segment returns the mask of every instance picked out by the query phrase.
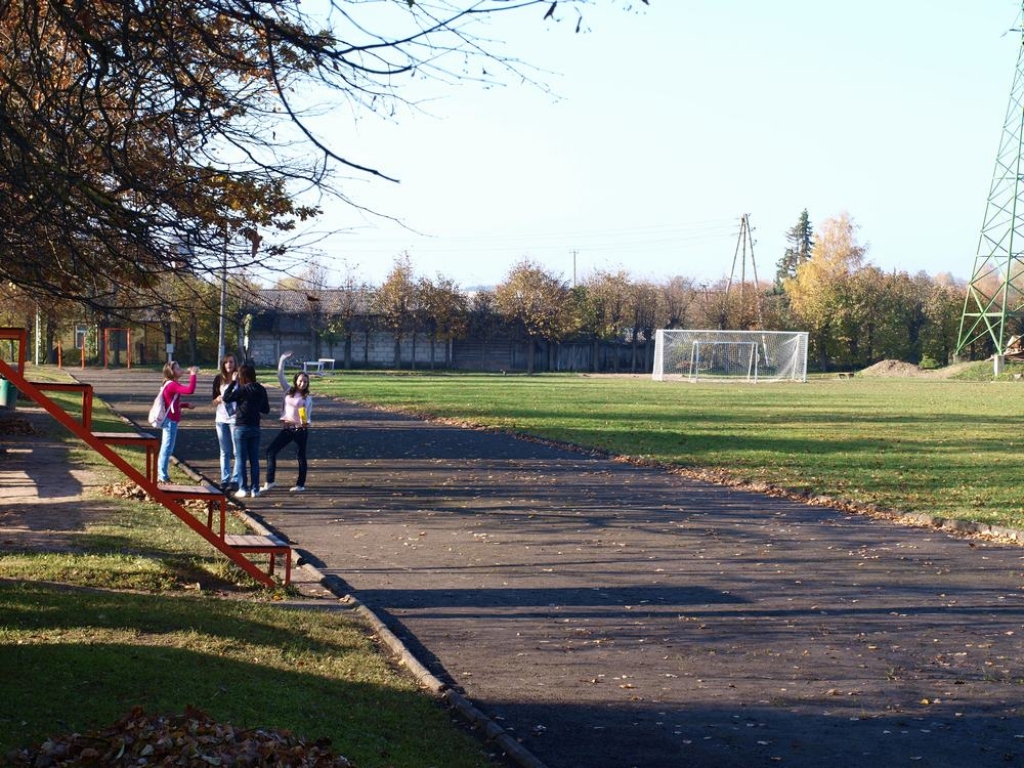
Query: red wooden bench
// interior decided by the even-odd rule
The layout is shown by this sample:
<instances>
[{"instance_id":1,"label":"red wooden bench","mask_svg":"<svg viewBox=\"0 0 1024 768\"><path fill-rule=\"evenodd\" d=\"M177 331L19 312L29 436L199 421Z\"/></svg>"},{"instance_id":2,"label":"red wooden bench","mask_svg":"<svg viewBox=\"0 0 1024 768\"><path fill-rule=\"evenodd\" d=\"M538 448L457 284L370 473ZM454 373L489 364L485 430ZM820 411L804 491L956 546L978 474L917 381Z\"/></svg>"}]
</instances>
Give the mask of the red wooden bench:
<instances>
[{"instance_id":1,"label":"red wooden bench","mask_svg":"<svg viewBox=\"0 0 1024 768\"><path fill-rule=\"evenodd\" d=\"M196 485L160 483L157 488L176 500L199 500L207 502L207 527L213 530L213 513L215 505L219 510L219 537L225 540L225 522L227 507L227 499L223 491L213 486L205 484Z\"/></svg>"},{"instance_id":2,"label":"red wooden bench","mask_svg":"<svg viewBox=\"0 0 1024 768\"><path fill-rule=\"evenodd\" d=\"M133 447L144 447L146 451L146 477L155 483L157 478L157 464L160 442L160 437L140 432L92 432L93 435L107 445L117 445Z\"/></svg>"}]
</instances>

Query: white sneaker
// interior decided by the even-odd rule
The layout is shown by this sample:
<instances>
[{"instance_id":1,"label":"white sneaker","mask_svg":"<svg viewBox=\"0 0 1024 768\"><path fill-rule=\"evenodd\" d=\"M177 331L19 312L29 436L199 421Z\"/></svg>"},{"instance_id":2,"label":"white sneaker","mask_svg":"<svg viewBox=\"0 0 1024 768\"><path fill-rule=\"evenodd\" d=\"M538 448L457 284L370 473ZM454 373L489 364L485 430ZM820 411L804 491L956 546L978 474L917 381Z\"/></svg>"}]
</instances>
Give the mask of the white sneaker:
<instances>
[{"instance_id":1,"label":"white sneaker","mask_svg":"<svg viewBox=\"0 0 1024 768\"><path fill-rule=\"evenodd\" d=\"M262 493L266 492L270 490L276 486L276 482L266 482L260 487L259 492Z\"/></svg>"},{"instance_id":2,"label":"white sneaker","mask_svg":"<svg viewBox=\"0 0 1024 768\"><path fill-rule=\"evenodd\" d=\"M301 486L297 485L290 488L290 492L303 492L306 490L304 486Z\"/></svg>"},{"instance_id":3,"label":"white sneaker","mask_svg":"<svg viewBox=\"0 0 1024 768\"><path fill-rule=\"evenodd\" d=\"M235 497L240 499L247 497L248 493L244 488L240 488L239 490L234 493Z\"/></svg>"},{"instance_id":4,"label":"white sneaker","mask_svg":"<svg viewBox=\"0 0 1024 768\"><path fill-rule=\"evenodd\" d=\"M252 498L256 498L260 496L260 490L254 488L251 492L251 494L250 494Z\"/></svg>"}]
</instances>

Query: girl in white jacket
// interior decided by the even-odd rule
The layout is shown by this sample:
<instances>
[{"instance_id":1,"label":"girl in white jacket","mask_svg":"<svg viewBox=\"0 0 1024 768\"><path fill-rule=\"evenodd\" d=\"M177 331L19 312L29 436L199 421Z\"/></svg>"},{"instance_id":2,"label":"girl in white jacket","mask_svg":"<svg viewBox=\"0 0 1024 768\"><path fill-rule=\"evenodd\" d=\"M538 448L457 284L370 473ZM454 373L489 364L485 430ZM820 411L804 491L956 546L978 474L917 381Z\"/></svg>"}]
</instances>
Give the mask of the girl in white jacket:
<instances>
[{"instance_id":1,"label":"girl in white jacket","mask_svg":"<svg viewBox=\"0 0 1024 768\"><path fill-rule=\"evenodd\" d=\"M296 373L290 386L285 376L284 370L285 362L293 353L289 351L280 356L278 367L278 380L284 393L281 416L282 428L266 450L267 468L266 481L260 492L268 491L275 486L277 454L291 442L295 442L298 464L298 476L296 485L290 488L291 492L304 492L307 473L307 444L313 400L309 393L309 375L304 372Z\"/></svg>"}]
</instances>

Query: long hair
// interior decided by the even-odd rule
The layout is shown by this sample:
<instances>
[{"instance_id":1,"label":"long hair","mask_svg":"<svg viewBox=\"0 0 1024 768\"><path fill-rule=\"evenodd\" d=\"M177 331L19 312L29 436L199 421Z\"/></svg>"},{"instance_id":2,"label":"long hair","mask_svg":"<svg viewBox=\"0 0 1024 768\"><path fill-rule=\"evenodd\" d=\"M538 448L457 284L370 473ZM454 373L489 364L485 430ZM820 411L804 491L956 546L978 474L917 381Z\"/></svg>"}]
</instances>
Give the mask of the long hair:
<instances>
[{"instance_id":1,"label":"long hair","mask_svg":"<svg viewBox=\"0 0 1024 768\"><path fill-rule=\"evenodd\" d=\"M177 364L176 361L171 360L165 363L163 367L163 374L165 381L171 381L174 377L174 369Z\"/></svg>"},{"instance_id":2,"label":"long hair","mask_svg":"<svg viewBox=\"0 0 1024 768\"><path fill-rule=\"evenodd\" d=\"M228 360L233 360L236 371L238 367L236 357L232 354L227 354L221 360L219 373L222 384L230 383L231 375L227 370L226 365Z\"/></svg>"},{"instance_id":3,"label":"long hair","mask_svg":"<svg viewBox=\"0 0 1024 768\"><path fill-rule=\"evenodd\" d=\"M287 394L289 396L293 396L297 393L301 393L304 397L308 397L309 393L309 375L303 372L297 372L293 378L292 386L288 389ZM305 386L300 389L298 383L300 375L305 377Z\"/></svg>"},{"instance_id":4,"label":"long hair","mask_svg":"<svg viewBox=\"0 0 1024 768\"><path fill-rule=\"evenodd\" d=\"M247 362L239 367L239 385L241 385L256 382L256 373L254 364L250 362Z\"/></svg>"}]
</instances>

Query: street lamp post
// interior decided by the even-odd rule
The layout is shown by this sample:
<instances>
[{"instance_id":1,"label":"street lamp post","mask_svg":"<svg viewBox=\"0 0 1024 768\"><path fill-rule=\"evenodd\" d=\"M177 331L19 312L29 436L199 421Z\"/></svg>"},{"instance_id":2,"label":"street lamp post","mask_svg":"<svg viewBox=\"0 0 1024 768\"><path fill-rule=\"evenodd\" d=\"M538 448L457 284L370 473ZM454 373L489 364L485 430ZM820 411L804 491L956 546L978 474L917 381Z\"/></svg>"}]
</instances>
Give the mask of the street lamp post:
<instances>
[{"instance_id":1,"label":"street lamp post","mask_svg":"<svg viewBox=\"0 0 1024 768\"><path fill-rule=\"evenodd\" d=\"M225 225L224 236L224 247L222 257L221 286L220 295L218 342L218 350L217 365L219 366L225 355L226 321L227 275L227 252L228 248L227 229Z\"/></svg>"}]
</instances>

